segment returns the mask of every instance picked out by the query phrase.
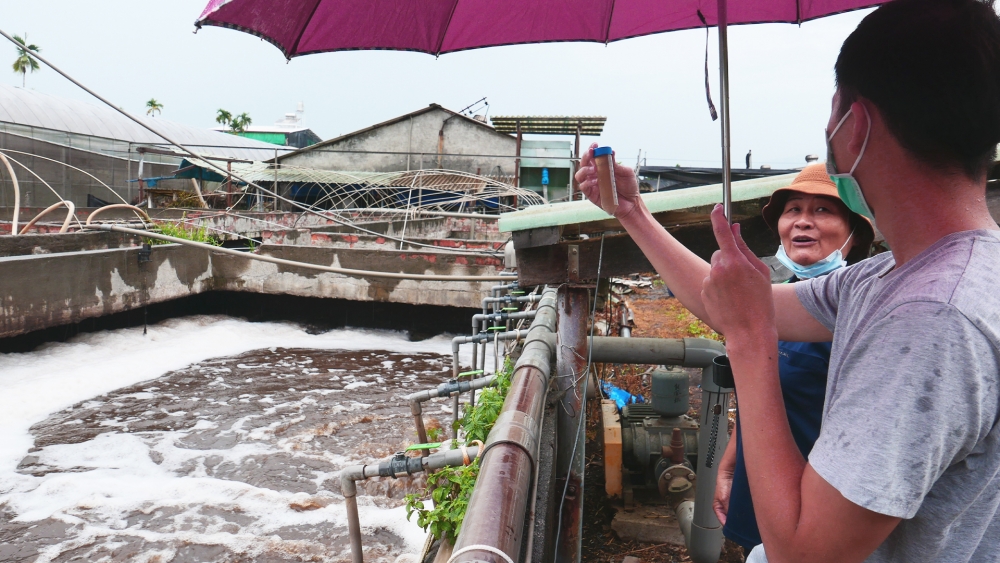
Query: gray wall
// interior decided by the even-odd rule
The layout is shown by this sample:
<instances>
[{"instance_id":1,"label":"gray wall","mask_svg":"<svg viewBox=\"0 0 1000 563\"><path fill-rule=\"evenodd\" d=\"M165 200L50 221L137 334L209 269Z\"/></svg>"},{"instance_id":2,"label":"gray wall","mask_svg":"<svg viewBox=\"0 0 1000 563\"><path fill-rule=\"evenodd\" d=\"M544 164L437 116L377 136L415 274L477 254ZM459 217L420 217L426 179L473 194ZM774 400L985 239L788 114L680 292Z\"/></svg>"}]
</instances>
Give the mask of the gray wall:
<instances>
[{"instance_id":1,"label":"gray wall","mask_svg":"<svg viewBox=\"0 0 1000 563\"><path fill-rule=\"evenodd\" d=\"M441 109L434 109L416 116L332 143L283 159L282 164L328 170L388 172L438 168L438 152L439 132L444 121L453 115ZM443 153L461 154L510 155L508 158L468 157L442 157L440 168L487 175L496 173L496 167L500 166L503 174L512 175L514 171L516 142L513 136L495 132L490 128L461 117L452 117L445 126ZM388 152L405 154L330 153L323 150Z\"/></svg>"}]
</instances>

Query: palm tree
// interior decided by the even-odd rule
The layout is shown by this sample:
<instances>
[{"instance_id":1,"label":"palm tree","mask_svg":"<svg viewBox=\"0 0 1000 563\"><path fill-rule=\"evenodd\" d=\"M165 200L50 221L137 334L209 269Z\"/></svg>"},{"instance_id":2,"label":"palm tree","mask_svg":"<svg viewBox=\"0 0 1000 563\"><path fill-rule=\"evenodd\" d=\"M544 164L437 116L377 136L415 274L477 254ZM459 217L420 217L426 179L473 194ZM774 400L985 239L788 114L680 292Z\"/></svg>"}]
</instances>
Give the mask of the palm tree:
<instances>
[{"instance_id":1,"label":"palm tree","mask_svg":"<svg viewBox=\"0 0 1000 563\"><path fill-rule=\"evenodd\" d=\"M17 57L13 64L14 73L22 73L22 87L25 87L27 71L33 72L40 69L38 61L30 55L30 51L37 52L41 50L38 46L31 44L27 44L27 33L25 33L23 38L17 35L13 36L14 40L21 45L16 47L17 53Z\"/></svg>"},{"instance_id":2,"label":"palm tree","mask_svg":"<svg viewBox=\"0 0 1000 563\"><path fill-rule=\"evenodd\" d=\"M152 116L156 114L162 113L163 105L152 97L146 104L147 112L146 110L147 115Z\"/></svg>"},{"instance_id":3,"label":"palm tree","mask_svg":"<svg viewBox=\"0 0 1000 563\"><path fill-rule=\"evenodd\" d=\"M233 118L232 114L226 110L221 108L217 110L217 115L215 121L219 124L228 127L231 125Z\"/></svg>"},{"instance_id":4,"label":"palm tree","mask_svg":"<svg viewBox=\"0 0 1000 563\"><path fill-rule=\"evenodd\" d=\"M246 111L240 114L240 115L233 117L230 123L230 127L231 131L238 134L245 132L246 128L252 124L252 120Z\"/></svg>"}]
</instances>

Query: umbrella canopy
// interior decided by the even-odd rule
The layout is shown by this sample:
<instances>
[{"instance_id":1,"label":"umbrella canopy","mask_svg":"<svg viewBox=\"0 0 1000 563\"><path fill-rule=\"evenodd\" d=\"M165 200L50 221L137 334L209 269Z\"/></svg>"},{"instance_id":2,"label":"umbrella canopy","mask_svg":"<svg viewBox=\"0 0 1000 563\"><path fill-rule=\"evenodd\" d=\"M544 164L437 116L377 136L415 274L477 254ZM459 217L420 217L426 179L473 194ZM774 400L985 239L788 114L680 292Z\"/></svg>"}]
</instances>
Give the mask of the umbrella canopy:
<instances>
[{"instance_id":1,"label":"umbrella canopy","mask_svg":"<svg viewBox=\"0 0 1000 563\"><path fill-rule=\"evenodd\" d=\"M194 24L228 27L256 35L274 44L289 58L314 53L347 50L407 50L439 55L445 53L491 46L532 43L577 41L604 43L661 32L704 27L699 11L709 26L719 24L716 0L316 0L211 0ZM880 4L885 0L728 0L728 24L771 23L797 23L838 13Z\"/></svg>"}]
</instances>

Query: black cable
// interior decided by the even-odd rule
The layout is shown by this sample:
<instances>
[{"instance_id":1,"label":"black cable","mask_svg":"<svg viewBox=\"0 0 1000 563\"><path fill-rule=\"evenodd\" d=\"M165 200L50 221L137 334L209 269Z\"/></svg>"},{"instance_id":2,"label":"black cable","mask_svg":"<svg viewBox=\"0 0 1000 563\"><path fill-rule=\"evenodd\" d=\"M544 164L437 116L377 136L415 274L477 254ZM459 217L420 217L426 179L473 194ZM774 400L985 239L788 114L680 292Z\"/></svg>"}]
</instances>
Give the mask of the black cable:
<instances>
[{"instance_id":1,"label":"black cable","mask_svg":"<svg viewBox=\"0 0 1000 563\"><path fill-rule=\"evenodd\" d=\"M579 417L573 446L569 460L569 467L566 474L564 488L561 496L558 513L558 519L556 531L556 544L553 561L558 559L559 541L561 531L564 502L567 494L575 456L580 440L580 431L585 420L587 387L590 379L590 369L592 358L592 349L594 326L598 296L600 276L603 255L604 235L602 232L596 278L594 301L590 317L590 337L588 343L588 350L586 372L584 380L580 402ZM581 474L581 490L579 494L583 494L583 483Z\"/></svg>"}]
</instances>

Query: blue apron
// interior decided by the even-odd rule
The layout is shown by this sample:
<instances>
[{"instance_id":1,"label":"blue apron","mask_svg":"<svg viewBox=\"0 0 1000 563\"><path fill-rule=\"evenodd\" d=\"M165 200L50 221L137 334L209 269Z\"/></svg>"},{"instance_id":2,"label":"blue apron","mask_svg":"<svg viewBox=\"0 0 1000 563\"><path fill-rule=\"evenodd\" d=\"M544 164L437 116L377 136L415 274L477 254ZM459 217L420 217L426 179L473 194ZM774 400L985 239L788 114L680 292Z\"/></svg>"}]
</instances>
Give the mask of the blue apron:
<instances>
[{"instance_id":1,"label":"blue apron","mask_svg":"<svg viewBox=\"0 0 1000 563\"><path fill-rule=\"evenodd\" d=\"M819 435L824 404L831 343L812 343L779 341L779 378L790 428L795 442L802 454L807 457ZM723 534L747 550L762 542L756 520L744 461L741 434L738 426L736 436L736 459L729 508Z\"/></svg>"}]
</instances>

